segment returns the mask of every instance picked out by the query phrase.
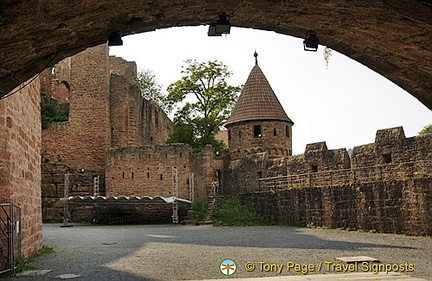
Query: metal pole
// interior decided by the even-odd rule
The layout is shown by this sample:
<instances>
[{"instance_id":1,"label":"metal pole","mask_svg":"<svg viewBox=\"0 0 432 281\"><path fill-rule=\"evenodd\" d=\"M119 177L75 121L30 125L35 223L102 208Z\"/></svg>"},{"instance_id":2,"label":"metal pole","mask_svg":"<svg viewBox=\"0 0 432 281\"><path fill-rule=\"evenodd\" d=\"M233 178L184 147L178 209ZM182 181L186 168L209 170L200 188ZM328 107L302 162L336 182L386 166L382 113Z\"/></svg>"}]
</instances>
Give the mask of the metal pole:
<instances>
[{"instance_id":1,"label":"metal pole","mask_svg":"<svg viewBox=\"0 0 432 281\"><path fill-rule=\"evenodd\" d=\"M173 217L172 215L173 220L173 224L177 224L179 223L178 210L178 204L176 201L176 197L177 199L179 190L178 185L178 171L176 167L172 166L172 175L173 191L173 195L174 199L172 205L173 203Z\"/></svg>"},{"instance_id":2,"label":"metal pole","mask_svg":"<svg viewBox=\"0 0 432 281\"><path fill-rule=\"evenodd\" d=\"M68 217L68 202L69 184L69 172L64 175L64 204L63 225L61 226L65 227L69 226L68 223L69 218Z\"/></svg>"}]
</instances>

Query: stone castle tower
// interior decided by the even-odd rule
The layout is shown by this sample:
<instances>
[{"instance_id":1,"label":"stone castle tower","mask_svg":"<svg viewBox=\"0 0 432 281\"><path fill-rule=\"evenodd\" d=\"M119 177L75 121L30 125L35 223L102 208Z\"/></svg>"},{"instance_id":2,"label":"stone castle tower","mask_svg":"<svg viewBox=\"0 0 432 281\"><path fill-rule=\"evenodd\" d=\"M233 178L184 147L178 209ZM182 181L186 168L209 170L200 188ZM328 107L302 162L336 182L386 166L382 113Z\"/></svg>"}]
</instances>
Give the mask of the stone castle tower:
<instances>
[{"instance_id":1,"label":"stone castle tower","mask_svg":"<svg viewBox=\"0 0 432 281\"><path fill-rule=\"evenodd\" d=\"M228 139L230 155L232 160L239 159L245 155L263 152L267 152L270 157L288 156L292 155L292 127L294 123L287 115L258 64L257 59L258 54L254 53L256 64L252 69L235 107L225 126L228 130Z\"/></svg>"}]
</instances>

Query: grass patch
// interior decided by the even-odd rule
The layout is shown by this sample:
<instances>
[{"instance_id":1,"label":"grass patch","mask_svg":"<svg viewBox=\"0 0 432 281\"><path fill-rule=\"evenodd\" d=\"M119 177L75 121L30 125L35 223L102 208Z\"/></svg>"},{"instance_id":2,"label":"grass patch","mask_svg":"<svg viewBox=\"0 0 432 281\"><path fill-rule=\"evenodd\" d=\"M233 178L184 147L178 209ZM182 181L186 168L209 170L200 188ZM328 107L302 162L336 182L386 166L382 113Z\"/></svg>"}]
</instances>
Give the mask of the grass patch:
<instances>
[{"instance_id":1,"label":"grass patch","mask_svg":"<svg viewBox=\"0 0 432 281\"><path fill-rule=\"evenodd\" d=\"M53 248L43 245L41 249L31 255L27 258L21 258L16 261L16 265L17 267L15 273L23 272L23 271L32 269L34 268L29 265L29 263L35 261L37 258L54 252Z\"/></svg>"},{"instance_id":2,"label":"grass patch","mask_svg":"<svg viewBox=\"0 0 432 281\"><path fill-rule=\"evenodd\" d=\"M192 206L193 213L191 214L190 219L199 221L200 220L202 219L204 215L207 211L208 206L208 202L207 198L198 198L193 201Z\"/></svg>"},{"instance_id":3,"label":"grass patch","mask_svg":"<svg viewBox=\"0 0 432 281\"><path fill-rule=\"evenodd\" d=\"M251 212L243 205L234 199L227 196L225 196L218 199L217 204L214 215L216 221L215 226L260 226L275 225L275 224Z\"/></svg>"}]
</instances>

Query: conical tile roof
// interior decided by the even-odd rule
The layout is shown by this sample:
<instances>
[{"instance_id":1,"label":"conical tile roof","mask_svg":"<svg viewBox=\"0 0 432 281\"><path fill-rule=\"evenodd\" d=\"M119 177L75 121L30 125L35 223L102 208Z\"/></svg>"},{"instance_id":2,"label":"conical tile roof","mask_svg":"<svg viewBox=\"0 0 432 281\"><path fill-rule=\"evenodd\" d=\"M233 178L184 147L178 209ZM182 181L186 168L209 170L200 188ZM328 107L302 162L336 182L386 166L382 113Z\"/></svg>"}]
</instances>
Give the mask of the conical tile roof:
<instances>
[{"instance_id":1,"label":"conical tile roof","mask_svg":"<svg viewBox=\"0 0 432 281\"><path fill-rule=\"evenodd\" d=\"M259 66L257 64L253 67L234 109L230 117L225 125L228 126L238 122L258 120L273 120L286 121L293 124L292 120L288 117L266 78Z\"/></svg>"}]
</instances>

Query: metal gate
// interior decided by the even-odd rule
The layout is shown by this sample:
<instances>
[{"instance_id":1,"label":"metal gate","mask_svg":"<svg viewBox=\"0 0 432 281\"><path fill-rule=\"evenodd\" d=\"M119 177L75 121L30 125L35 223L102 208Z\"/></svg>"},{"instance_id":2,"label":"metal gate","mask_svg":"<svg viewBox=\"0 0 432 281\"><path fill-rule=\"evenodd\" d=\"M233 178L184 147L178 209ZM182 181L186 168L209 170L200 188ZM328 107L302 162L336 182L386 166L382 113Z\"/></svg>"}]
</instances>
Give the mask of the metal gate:
<instances>
[{"instance_id":1,"label":"metal gate","mask_svg":"<svg viewBox=\"0 0 432 281\"><path fill-rule=\"evenodd\" d=\"M15 268L16 262L21 256L21 208L13 204L0 204L0 270L0 274L8 272L15 273Z\"/></svg>"}]
</instances>

